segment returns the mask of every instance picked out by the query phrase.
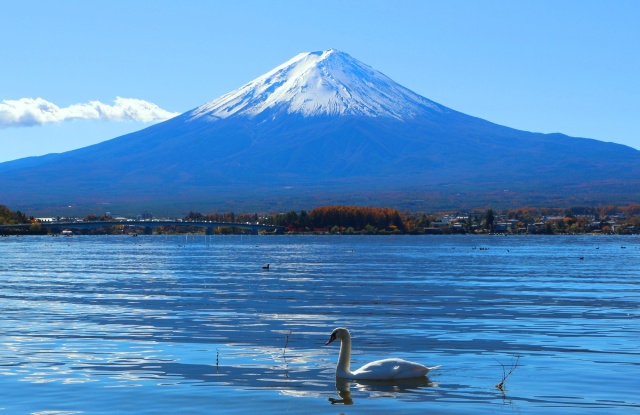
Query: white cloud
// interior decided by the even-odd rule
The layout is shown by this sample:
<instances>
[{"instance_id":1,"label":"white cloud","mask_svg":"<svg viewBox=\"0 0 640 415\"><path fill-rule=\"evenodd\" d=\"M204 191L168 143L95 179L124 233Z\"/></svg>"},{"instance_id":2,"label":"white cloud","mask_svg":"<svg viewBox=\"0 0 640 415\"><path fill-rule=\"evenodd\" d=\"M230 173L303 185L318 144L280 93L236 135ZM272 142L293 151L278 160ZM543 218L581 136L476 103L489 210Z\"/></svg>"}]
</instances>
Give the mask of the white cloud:
<instances>
[{"instance_id":1,"label":"white cloud","mask_svg":"<svg viewBox=\"0 0 640 415\"><path fill-rule=\"evenodd\" d=\"M180 114L167 111L150 102L138 99L116 97L114 105L105 104L99 101L91 101L87 103L75 104L62 108L41 98L23 98L16 100L1 100L0 105L0 128L32 126L78 119L116 121L114 122L129 121L148 122L165 120Z\"/></svg>"}]
</instances>

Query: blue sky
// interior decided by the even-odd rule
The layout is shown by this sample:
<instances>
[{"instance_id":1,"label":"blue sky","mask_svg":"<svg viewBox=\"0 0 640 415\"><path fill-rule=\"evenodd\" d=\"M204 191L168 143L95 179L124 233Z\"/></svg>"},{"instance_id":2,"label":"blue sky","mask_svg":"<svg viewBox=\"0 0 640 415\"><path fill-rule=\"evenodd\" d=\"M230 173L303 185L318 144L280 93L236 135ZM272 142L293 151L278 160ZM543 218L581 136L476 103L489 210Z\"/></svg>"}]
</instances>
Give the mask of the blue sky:
<instances>
[{"instance_id":1,"label":"blue sky","mask_svg":"<svg viewBox=\"0 0 640 415\"><path fill-rule=\"evenodd\" d=\"M239 87L299 53L333 48L344 51L425 97L459 111L513 128L546 133L556 132L619 143L640 149L640 24L640 2L633 0L499 1L361 0L309 2L289 0L251 1L87 1L71 0L45 1L3 1L0 24L0 161L76 149L144 128L173 113L185 112ZM49 119L37 118L29 110L46 107Z\"/></svg>"}]
</instances>

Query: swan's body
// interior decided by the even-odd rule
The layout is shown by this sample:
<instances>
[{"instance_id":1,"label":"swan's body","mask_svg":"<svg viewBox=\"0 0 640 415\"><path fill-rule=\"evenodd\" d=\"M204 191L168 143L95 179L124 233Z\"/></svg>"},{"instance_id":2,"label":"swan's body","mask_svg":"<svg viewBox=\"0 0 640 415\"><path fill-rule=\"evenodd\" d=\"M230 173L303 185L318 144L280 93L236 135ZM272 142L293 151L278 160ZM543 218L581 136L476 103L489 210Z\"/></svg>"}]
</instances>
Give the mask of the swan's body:
<instances>
[{"instance_id":1,"label":"swan's body","mask_svg":"<svg viewBox=\"0 0 640 415\"><path fill-rule=\"evenodd\" d=\"M390 380L416 378L423 377L430 371L438 367L427 367L421 364L401 359L386 359L374 361L367 364L355 371L350 371L351 343L351 337L347 328L336 328L332 333L327 345L336 340L340 340L341 344L338 364L336 370L336 377L348 379L377 380Z\"/></svg>"}]
</instances>

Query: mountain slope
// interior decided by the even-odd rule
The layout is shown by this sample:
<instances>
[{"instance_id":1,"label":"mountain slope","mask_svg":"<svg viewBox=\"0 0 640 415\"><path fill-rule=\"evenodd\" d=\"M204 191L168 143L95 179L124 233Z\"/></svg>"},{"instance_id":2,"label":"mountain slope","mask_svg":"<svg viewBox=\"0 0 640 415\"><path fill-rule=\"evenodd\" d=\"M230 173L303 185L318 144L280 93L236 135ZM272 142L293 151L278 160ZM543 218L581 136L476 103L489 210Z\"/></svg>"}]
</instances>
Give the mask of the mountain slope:
<instances>
[{"instance_id":1,"label":"mountain slope","mask_svg":"<svg viewBox=\"0 0 640 415\"><path fill-rule=\"evenodd\" d=\"M110 206L110 210L154 209L168 213L181 213L188 209L244 211L309 208L320 204L355 203L387 205L418 210L487 206L500 207L545 203L559 204L623 203L634 200L640 190L640 152L625 146L555 134L539 134L519 131L454 111L416 94L342 52L331 50L302 54L236 90L170 120L118 138L70 152L0 164L0 202L16 209L44 209L49 206L83 205L84 209Z\"/></svg>"}]
</instances>

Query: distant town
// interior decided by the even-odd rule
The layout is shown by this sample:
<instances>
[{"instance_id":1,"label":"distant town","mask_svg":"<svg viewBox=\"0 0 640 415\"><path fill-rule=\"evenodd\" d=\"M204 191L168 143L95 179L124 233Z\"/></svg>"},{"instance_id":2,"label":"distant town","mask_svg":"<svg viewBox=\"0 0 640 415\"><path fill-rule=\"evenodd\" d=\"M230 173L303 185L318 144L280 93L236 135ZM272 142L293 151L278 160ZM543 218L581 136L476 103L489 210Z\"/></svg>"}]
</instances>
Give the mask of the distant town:
<instances>
[{"instance_id":1,"label":"distant town","mask_svg":"<svg viewBox=\"0 0 640 415\"><path fill-rule=\"evenodd\" d=\"M92 214L82 217L28 217L19 211L13 212L0 204L0 234L6 235L35 234L168 234L199 233L210 234L277 233L300 234L304 233L327 234L357 234L378 235L403 234L640 234L640 204L624 206L556 208L523 208L507 210L475 209L469 212L446 212L433 214L402 212L395 209L352 206L332 206L315 208L309 211L268 214L201 213L191 212L182 218L158 218L148 211L134 217L113 215L109 212L100 215Z\"/></svg>"}]
</instances>

